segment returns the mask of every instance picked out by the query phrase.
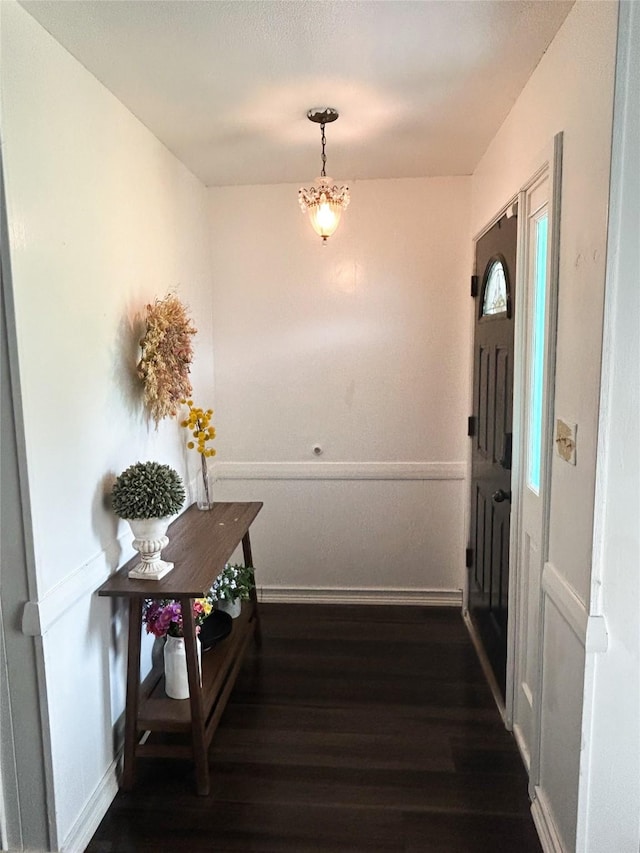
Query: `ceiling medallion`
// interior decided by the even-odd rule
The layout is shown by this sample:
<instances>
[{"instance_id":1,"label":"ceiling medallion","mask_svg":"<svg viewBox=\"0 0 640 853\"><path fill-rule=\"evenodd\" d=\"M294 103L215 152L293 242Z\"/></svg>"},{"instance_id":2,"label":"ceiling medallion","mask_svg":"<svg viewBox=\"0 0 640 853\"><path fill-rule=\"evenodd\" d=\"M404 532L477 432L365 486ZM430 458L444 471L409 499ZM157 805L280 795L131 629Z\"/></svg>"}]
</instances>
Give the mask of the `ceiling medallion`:
<instances>
[{"instance_id":1,"label":"ceiling medallion","mask_svg":"<svg viewBox=\"0 0 640 853\"><path fill-rule=\"evenodd\" d=\"M320 124L321 130L321 141L322 151L321 156L322 168L320 177L316 178L314 185L308 188L301 188L298 193L300 207L303 212L308 212L312 226L325 243L337 228L343 210L348 206L350 198L348 185L339 186L333 183L333 179L326 176L326 157L325 148L326 144L325 125L334 121L340 116L336 109L328 107L324 109L308 109L307 116L310 121Z\"/></svg>"}]
</instances>

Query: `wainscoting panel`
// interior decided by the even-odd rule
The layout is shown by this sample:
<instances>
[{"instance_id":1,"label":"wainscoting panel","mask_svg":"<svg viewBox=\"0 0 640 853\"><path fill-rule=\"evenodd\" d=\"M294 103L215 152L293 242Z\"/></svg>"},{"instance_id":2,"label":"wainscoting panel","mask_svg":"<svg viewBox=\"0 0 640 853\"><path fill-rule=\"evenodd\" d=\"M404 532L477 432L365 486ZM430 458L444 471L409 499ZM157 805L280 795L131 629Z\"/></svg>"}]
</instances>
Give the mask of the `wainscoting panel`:
<instances>
[{"instance_id":1,"label":"wainscoting panel","mask_svg":"<svg viewBox=\"0 0 640 853\"><path fill-rule=\"evenodd\" d=\"M304 463L301 467L275 466L272 477L266 476L270 468L258 466L243 479L219 476L213 488L219 500L262 500L265 505L252 528L251 535L258 585L267 590L337 590L329 595L386 596L390 591L407 601L407 594L448 599L463 588L464 572L466 499L465 481L456 462L451 468L410 466L394 473L385 465L318 467Z\"/></svg>"}]
</instances>

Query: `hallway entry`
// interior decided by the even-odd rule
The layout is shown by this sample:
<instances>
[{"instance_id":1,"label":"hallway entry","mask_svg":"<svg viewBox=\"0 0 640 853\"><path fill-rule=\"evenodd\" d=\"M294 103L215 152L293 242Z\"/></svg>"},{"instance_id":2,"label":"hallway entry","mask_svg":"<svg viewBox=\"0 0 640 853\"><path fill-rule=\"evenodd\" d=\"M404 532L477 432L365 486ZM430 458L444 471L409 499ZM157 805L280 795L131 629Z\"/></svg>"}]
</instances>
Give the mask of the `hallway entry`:
<instances>
[{"instance_id":1,"label":"hallway entry","mask_svg":"<svg viewBox=\"0 0 640 853\"><path fill-rule=\"evenodd\" d=\"M503 216L476 244L476 267L473 388L473 412L469 426L472 448L471 523L469 557L469 614L482 643L504 699L506 684L507 634L509 574L509 549L512 483L514 325L517 218Z\"/></svg>"}]
</instances>

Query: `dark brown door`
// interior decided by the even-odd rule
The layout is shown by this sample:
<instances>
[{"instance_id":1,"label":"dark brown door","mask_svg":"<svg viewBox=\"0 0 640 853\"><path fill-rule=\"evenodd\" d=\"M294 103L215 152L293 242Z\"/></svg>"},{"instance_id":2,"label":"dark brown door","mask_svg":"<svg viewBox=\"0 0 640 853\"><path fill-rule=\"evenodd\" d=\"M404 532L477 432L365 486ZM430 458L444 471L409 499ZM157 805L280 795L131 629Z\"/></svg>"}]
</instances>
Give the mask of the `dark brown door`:
<instances>
[{"instance_id":1,"label":"dark brown door","mask_svg":"<svg viewBox=\"0 0 640 853\"><path fill-rule=\"evenodd\" d=\"M505 694L507 641L509 542L511 499L511 474L514 326L517 219L503 217L476 244L477 293L475 297L474 374L473 418L470 425L473 445L472 460L472 488L469 599L470 615L482 642L504 698Z\"/></svg>"}]
</instances>

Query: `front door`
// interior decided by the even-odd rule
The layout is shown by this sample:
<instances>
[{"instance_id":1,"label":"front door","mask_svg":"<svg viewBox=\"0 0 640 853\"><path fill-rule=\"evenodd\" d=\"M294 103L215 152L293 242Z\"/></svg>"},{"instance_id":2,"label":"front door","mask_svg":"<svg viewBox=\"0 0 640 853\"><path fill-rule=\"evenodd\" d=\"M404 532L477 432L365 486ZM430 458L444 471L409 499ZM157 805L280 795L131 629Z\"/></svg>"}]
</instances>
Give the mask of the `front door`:
<instances>
[{"instance_id":1,"label":"front door","mask_svg":"<svg viewBox=\"0 0 640 853\"><path fill-rule=\"evenodd\" d=\"M517 219L504 216L476 243L476 273L473 393L473 412L469 431L473 441L472 463L471 520L469 560L469 610L472 621L484 647L504 699L506 678L508 589L511 482L515 281L517 229Z\"/></svg>"}]
</instances>

